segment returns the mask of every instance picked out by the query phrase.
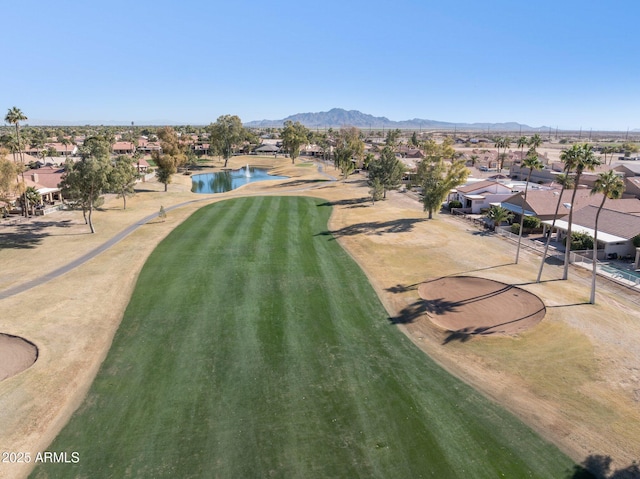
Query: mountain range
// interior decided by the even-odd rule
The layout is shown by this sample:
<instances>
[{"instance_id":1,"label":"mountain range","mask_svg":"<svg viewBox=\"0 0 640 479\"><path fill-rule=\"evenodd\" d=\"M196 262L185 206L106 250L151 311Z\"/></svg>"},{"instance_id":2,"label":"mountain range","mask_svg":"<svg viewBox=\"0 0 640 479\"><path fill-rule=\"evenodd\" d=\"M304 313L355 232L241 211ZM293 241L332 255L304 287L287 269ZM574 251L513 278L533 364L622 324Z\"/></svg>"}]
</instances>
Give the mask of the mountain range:
<instances>
[{"instance_id":1,"label":"mountain range","mask_svg":"<svg viewBox=\"0 0 640 479\"><path fill-rule=\"evenodd\" d=\"M286 121L299 122L309 128L338 128L344 126L352 126L364 129L381 128L416 129L440 129L514 131L548 131L549 127L533 127L515 122L497 123L455 123L415 118L410 120L394 121L384 117L378 117L355 110L346 110L339 108L334 108L326 112L308 113L300 113L289 116L281 120L267 120L253 121L245 123L245 127L264 128L270 127L275 128L282 127Z\"/></svg>"}]
</instances>

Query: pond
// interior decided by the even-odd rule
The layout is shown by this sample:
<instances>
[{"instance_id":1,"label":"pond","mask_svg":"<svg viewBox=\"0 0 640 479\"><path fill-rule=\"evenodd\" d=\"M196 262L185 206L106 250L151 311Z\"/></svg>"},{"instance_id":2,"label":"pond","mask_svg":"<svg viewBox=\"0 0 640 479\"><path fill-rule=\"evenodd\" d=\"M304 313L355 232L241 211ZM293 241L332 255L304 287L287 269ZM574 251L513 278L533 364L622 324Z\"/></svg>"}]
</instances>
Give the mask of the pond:
<instances>
[{"instance_id":1,"label":"pond","mask_svg":"<svg viewBox=\"0 0 640 479\"><path fill-rule=\"evenodd\" d=\"M246 184L259 181L279 179L286 179L286 176L278 176L269 174L267 169L247 166L237 170L225 170L220 172L214 173L199 174L192 177L192 186L191 191L195 193L220 193L230 191Z\"/></svg>"}]
</instances>

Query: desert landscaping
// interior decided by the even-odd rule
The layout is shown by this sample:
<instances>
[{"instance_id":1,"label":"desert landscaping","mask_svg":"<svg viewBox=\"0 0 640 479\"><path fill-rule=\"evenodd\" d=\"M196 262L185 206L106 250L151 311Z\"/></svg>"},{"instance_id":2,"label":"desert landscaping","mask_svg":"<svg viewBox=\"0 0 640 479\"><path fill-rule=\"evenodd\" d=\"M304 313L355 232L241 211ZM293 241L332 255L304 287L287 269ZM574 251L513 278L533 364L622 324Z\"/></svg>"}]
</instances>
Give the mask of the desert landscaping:
<instances>
[{"instance_id":1,"label":"desert landscaping","mask_svg":"<svg viewBox=\"0 0 640 479\"><path fill-rule=\"evenodd\" d=\"M516 266L513 261L515 244L444 213L428 221L420 203L404 192L390 191L386 200L371 204L364 175L357 174L336 182L340 173L327 166L322 173L311 160L292 165L288 158L233 157L229 166L265 165L290 179L251 184L227 193L206 195L191 194L191 178L178 174L166 193L156 180L140 184L124 211L120 200L111 196L95 214L96 234L90 235L79 211L60 211L17 226L5 226L2 232L14 246L0 249L0 293L34 280L33 288L0 300L0 349L6 356L0 355L0 451L44 451L80 405L110 347L145 260L163 238L202 206L236 197L262 195L310 196L326 200L334 207L328 230L364 271L388 313L390 325L400 328L416 346L453 374L511 412L579 464L596 455L612 458L612 468L626 468L640 458L640 351L637 338L640 333L639 293L599 278L598 304L588 305L589 274L572 267L569 280L560 282L561 266L547 265L541 284L534 282L540 257L527 251ZM127 227L136 224L140 226L105 251L52 280L37 284L38 279L92 252ZM26 477L34 464L0 464L0 477ZM141 221L159 211L161 205L167 210L167 218Z\"/></svg>"}]
</instances>

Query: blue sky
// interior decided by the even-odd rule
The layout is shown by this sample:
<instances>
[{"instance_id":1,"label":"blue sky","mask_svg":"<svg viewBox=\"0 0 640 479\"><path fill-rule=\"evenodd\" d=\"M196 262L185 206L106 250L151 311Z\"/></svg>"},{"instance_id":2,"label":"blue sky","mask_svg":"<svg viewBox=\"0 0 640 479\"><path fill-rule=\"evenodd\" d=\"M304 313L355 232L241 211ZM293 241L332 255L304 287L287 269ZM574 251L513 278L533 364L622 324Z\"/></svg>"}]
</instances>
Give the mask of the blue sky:
<instances>
[{"instance_id":1,"label":"blue sky","mask_svg":"<svg viewBox=\"0 0 640 479\"><path fill-rule=\"evenodd\" d=\"M222 114L237 114L245 121L283 118L294 113L326 111L336 106L397 120L419 118L455 122L492 122L515 121L533 126L618 130L640 128L640 37L634 30L640 9L638 1L581 2L572 0L515 2L502 0L441 2L428 0L295 2L287 0L182 1L114 0L102 2L72 0L21 0L3 5L3 73L0 77L1 109L17 106L31 119L69 121L166 121L206 125Z\"/></svg>"}]
</instances>

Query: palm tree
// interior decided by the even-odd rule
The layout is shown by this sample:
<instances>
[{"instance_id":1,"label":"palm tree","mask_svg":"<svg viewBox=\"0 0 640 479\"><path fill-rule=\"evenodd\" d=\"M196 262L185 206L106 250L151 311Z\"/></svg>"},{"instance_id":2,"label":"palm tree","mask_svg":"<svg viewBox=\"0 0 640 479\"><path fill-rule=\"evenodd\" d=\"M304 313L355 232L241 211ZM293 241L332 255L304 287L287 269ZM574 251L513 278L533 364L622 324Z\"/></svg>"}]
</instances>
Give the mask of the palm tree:
<instances>
[{"instance_id":1,"label":"palm tree","mask_svg":"<svg viewBox=\"0 0 640 479\"><path fill-rule=\"evenodd\" d=\"M495 141L495 145L493 145L497 148L498 154L498 172L501 172L506 156L506 150L511 146L511 142L509 137L498 137ZM503 155L500 154L500 148L503 148Z\"/></svg>"},{"instance_id":2,"label":"palm tree","mask_svg":"<svg viewBox=\"0 0 640 479\"><path fill-rule=\"evenodd\" d=\"M503 157L501 163L500 161L499 171L501 172L502 169L504 164L504 160L507 156L506 151L510 146L511 144L511 139L508 137L504 137L503 140Z\"/></svg>"},{"instance_id":3,"label":"palm tree","mask_svg":"<svg viewBox=\"0 0 640 479\"><path fill-rule=\"evenodd\" d=\"M557 219L560 205L562 202L563 194L566 189L571 189L573 185L573 178L569 177L569 172L566 163L563 173L557 176L556 180L561 186L553 219L545 244L545 248L543 254L536 282L540 284L543 269L547 255L551 240L551 236Z\"/></svg>"},{"instance_id":4,"label":"palm tree","mask_svg":"<svg viewBox=\"0 0 640 479\"><path fill-rule=\"evenodd\" d=\"M492 220L494 224L494 231L499 227L502 222L507 221L513 218L513 214L510 211L503 207L494 205L487 211L486 217Z\"/></svg>"},{"instance_id":5,"label":"palm tree","mask_svg":"<svg viewBox=\"0 0 640 479\"><path fill-rule=\"evenodd\" d=\"M23 113L20 109L14 106L14 107L9 109L5 117L5 122L15 125L16 130L17 146L19 155L21 160L22 170L22 177L23 183L25 182L24 177L24 157L22 151L20 137L20 129L19 125L20 121L24 121L28 119ZM24 214L27 218L29 216L28 209L28 201L25 188L24 197L25 209Z\"/></svg>"},{"instance_id":6,"label":"palm tree","mask_svg":"<svg viewBox=\"0 0 640 479\"><path fill-rule=\"evenodd\" d=\"M543 144L543 140L537 132L534 136L529 139L528 146L534 150L538 150L536 149Z\"/></svg>"},{"instance_id":7,"label":"palm tree","mask_svg":"<svg viewBox=\"0 0 640 479\"><path fill-rule=\"evenodd\" d=\"M71 143L71 140L70 140L65 137L63 137L59 139L59 141L65 148L65 158L67 158L68 154L68 147Z\"/></svg>"},{"instance_id":8,"label":"palm tree","mask_svg":"<svg viewBox=\"0 0 640 479\"><path fill-rule=\"evenodd\" d=\"M500 165L500 158L499 160L500 154L500 147L501 149L504 142L504 141L503 137L498 137L493 141L495 141L494 146L496 148L497 152L497 157L496 157L498 162L497 166L499 171Z\"/></svg>"},{"instance_id":9,"label":"palm tree","mask_svg":"<svg viewBox=\"0 0 640 479\"><path fill-rule=\"evenodd\" d=\"M530 150L526 158L522 162L521 168L529 168L526 182L524 196L522 205L518 241L515 260L515 264L518 264L524 221L525 216L524 212L524 208L527 199L528 187L533 170L542 170L544 165L542 164L534 150Z\"/></svg>"},{"instance_id":10,"label":"palm tree","mask_svg":"<svg viewBox=\"0 0 640 479\"><path fill-rule=\"evenodd\" d=\"M573 214L575 203L575 198L581 175L586 170L593 171L600 163L599 158L595 156L591 145L585 144L580 145L575 145L569 150L563 152L564 158L561 157L569 167L569 171L575 168L575 187L573 192L569 209L569 213L563 274L562 280L568 279L568 271L570 259L570 254Z\"/></svg>"},{"instance_id":11,"label":"palm tree","mask_svg":"<svg viewBox=\"0 0 640 479\"><path fill-rule=\"evenodd\" d=\"M609 147L605 147L603 150L610 155L609 161L609 165L611 165L612 161L613 155L615 152L615 148L612 146L607 146ZM605 164L606 162L606 157L605 159Z\"/></svg>"},{"instance_id":12,"label":"palm tree","mask_svg":"<svg viewBox=\"0 0 640 479\"><path fill-rule=\"evenodd\" d=\"M614 199L620 198L624 192L625 186L623 179L612 170L598 174L598 179L596 180L590 194L602 193L603 197L596 214L595 220L594 231L592 270L592 279L590 301L591 304L595 304L596 279L597 271L597 244L599 216L607 198Z\"/></svg>"},{"instance_id":13,"label":"palm tree","mask_svg":"<svg viewBox=\"0 0 640 479\"><path fill-rule=\"evenodd\" d=\"M519 147L521 152L520 159L521 163L524 159L524 155L523 153L524 147L529 145L529 140L524 136L520 136L517 141L517 146Z\"/></svg>"}]
</instances>

